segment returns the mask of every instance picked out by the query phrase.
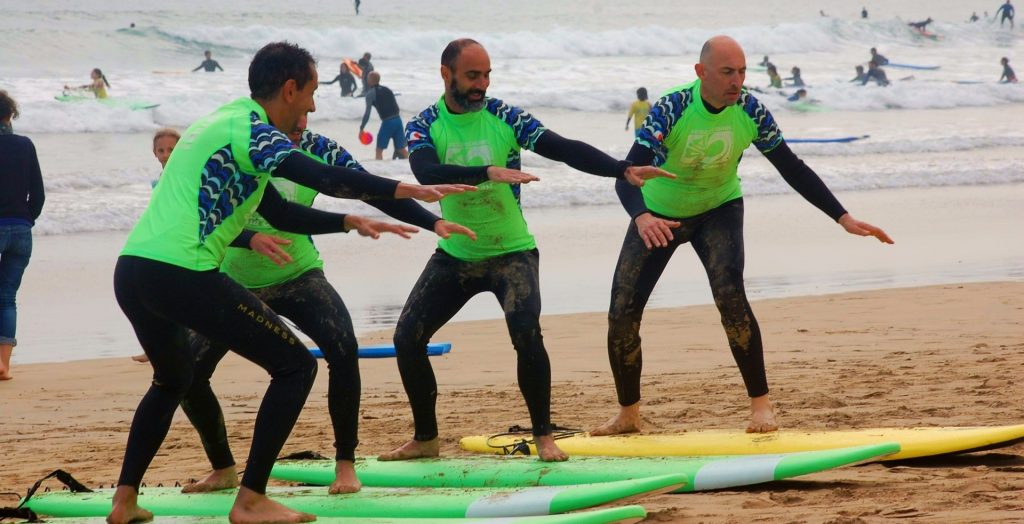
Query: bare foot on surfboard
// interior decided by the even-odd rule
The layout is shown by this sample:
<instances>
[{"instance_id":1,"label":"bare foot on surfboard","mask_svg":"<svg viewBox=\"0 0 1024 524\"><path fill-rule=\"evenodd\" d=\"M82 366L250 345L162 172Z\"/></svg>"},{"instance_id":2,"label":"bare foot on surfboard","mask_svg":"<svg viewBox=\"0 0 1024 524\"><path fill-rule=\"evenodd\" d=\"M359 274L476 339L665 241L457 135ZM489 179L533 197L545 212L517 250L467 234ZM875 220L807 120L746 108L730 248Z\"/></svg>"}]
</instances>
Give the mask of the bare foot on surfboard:
<instances>
[{"instance_id":1,"label":"bare foot on surfboard","mask_svg":"<svg viewBox=\"0 0 1024 524\"><path fill-rule=\"evenodd\" d=\"M411 440L392 451L379 456L377 460L384 461L405 460L417 458L430 458L439 456L439 439L435 437L434 439L427 441L421 441Z\"/></svg>"},{"instance_id":2,"label":"bare foot on surfboard","mask_svg":"<svg viewBox=\"0 0 1024 524\"><path fill-rule=\"evenodd\" d=\"M362 485L357 476L355 471L353 462L346 460L337 460L335 470L335 479L329 488L329 494L340 494L353 493L357 492L361 489Z\"/></svg>"},{"instance_id":3,"label":"bare foot on surfboard","mask_svg":"<svg viewBox=\"0 0 1024 524\"><path fill-rule=\"evenodd\" d=\"M602 436L632 433L636 433L641 431L641 420L639 412L639 402L629 406L622 406L619 413L600 426L590 431L590 436Z\"/></svg>"},{"instance_id":4,"label":"bare foot on surfboard","mask_svg":"<svg viewBox=\"0 0 1024 524\"><path fill-rule=\"evenodd\" d=\"M568 460L569 456L556 445L553 435L549 434L535 437L535 444L537 449L537 453L541 461L550 462L559 462Z\"/></svg>"},{"instance_id":5,"label":"bare foot on surfboard","mask_svg":"<svg viewBox=\"0 0 1024 524\"><path fill-rule=\"evenodd\" d=\"M182 488L182 493L200 493L216 491L235 488L239 486L239 483L235 466L225 468L212 471L208 477L201 481L192 483L187 485Z\"/></svg>"},{"instance_id":6,"label":"bare foot on surfboard","mask_svg":"<svg viewBox=\"0 0 1024 524\"><path fill-rule=\"evenodd\" d=\"M311 514L296 511L286 507L262 494L258 493L242 486L229 514L229 520L231 524L276 523L291 524L316 521L316 517Z\"/></svg>"},{"instance_id":7,"label":"bare foot on surfboard","mask_svg":"<svg viewBox=\"0 0 1024 524\"><path fill-rule=\"evenodd\" d=\"M778 430L778 425L776 421L774 410L767 393L765 395L751 399L751 417L750 422L746 430L747 433L766 433Z\"/></svg>"},{"instance_id":8,"label":"bare foot on surfboard","mask_svg":"<svg viewBox=\"0 0 1024 524\"><path fill-rule=\"evenodd\" d=\"M136 489L130 486L118 486L115 492L112 502L112 508L106 519L107 524L127 524L135 522L147 522L153 520L153 513L138 506L137 500L138 494Z\"/></svg>"}]
</instances>

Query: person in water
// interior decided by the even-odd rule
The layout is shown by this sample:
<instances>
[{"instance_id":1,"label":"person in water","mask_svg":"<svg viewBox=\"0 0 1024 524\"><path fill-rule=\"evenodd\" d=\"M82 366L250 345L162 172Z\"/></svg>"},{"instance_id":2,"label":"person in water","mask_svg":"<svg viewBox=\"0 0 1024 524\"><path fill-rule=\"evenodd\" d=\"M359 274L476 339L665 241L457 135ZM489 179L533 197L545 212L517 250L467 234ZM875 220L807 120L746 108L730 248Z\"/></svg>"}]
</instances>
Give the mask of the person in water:
<instances>
[{"instance_id":1,"label":"person in water","mask_svg":"<svg viewBox=\"0 0 1024 524\"><path fill-rule=\"evenodd\" d=\"M1010 23L1011 31L1014 27L1014 12L1015 10L1010 0L1005 0L1007 1L998 8L993 19L1002 15L1000 19L1000 28L1007 20Z\"/></svg>"},{"instance_id":2,"label":"person in water","mask_svg":"<svg viewBox=\"0 0 1024 524\"><path fill-rule=\"evenodd\" d=\"M1001 59L1001 63L1003 67L1003 72L1000 78L999 83L1017 83L1018 81L1014 71L1009 64L1009 60L1006 56Z\"/></svg>"},{"instance_id":3,"label":"person in water","mask_svg":"<svg viewBox=\"0 0 1024 524\"><path fill-rule=\"evenodd\" d=\"M911 22L906 24L921 33L926 33L926 27L933 22L933 18L929 17L925 20L916 22Z\"/></svg>"},{"instance_id":4,"label":"person in water","mask_svg":"<svg viewBox=\"0 0 1024 524\"><path fill-rule=\"evenodd\" d=\"M767 73L769 77L770 82L769 87L774 88L783 88L782 79L777 70L776 66L770 64L767 69Z\"/></svg>"},{"instance_id":5,"label":"person in water","mask_svg":"<svg viewBox=\"0 0 1024 524\"><path fill-rule=\"evenodd\" d=\"M855 65L855 71L856 73L855 78L850 80L850 82L859 82L863 83L866 77L866 73L863 65Z\"/></svg>"},{"instance_id":6,"label":"person in water","mask_svg":"<svg viewBox=\"0 0 1024 524\"><path fill-rule=\"evenodd\" d=\"M787 101L792 102L796 102L802 100L806 98L808 94L807 90L802 88L798 90L792 95L787 97Z\"/></svg>"},{"instance_id":7,"label":"person in water","mask_svg":"<svg viewBox=\"0 0 1024 524\"><path fill-rule=\"evenodd\" d=\"M645 87L640 87L636 92L637 100L631 104L627 118L625 129L628 130L631 118L634 123L634 130L639 130L643 122L650 110L651 105L648 99L648 93Z\"/></svg>"},{"instance_id":8,"label":"person in water","mask_svg":"<svg viewBox=\"0 0 1024 524\"><path fill-rule=\"evenodd\" d=\"M210 50L206 50L204 53L205 60L191 72L199 71L197 70L202 69L206 72L216 72L218 69L223 72L224 71L218 62L212 59L212 54Z\"/></svg>"},{"instance_id":9,"label":"person in water","mask_svg":"<svg viewBox=\"0 0 1024 524\"><path fill-rule=\"evenodd\" d=\"M371 110L375 108L381 120L381 126L378 132L375 154L377 160L382 160L384 151L393 140L396 155L403 159L408 158L408 150L399 108L393 92L387 87L380 84L380 74L374 70L367 77L369 87L365 94L366 108L359 129L361 135L370 118Z\"/></svg>"},{"instance_id":10,"label":"person in water","mask_svg":"<svg viewBox=\"0 0 1024 524\"><path fill-rule=\"evenodd\" d=\"M806 86L801 76L801 71L799 67L794 66L791 70L792 77L785 78L786 80L791 82L788 86L797 87L801 87Z\"/></svg>"},{"instance_id":11,"label":"person in water","mask_svg":"<svg viewBox=\"0 0 1024 524\"><path fill-rule=\"evenodd\" d=\"M91 83L72 88L67 85L63 86L65 90L70 90L74 89L81 90L86 90L92 92L97 99L103 99L107 98L107 89L110 85L105 76L99 68L94 68L91 73L90 76L92 80Z\"/></svg>"},{"instance_id":12,"label":"person in water","mask_svg":"<svg viewBox=\"0 0 1024 524\"><path fill-rule=\"evenodd\" d=\"M873 80L880 86L888 86L890 83L885 72L879 65L872 61L868 65L868 71L865 73L864 78L861 83L862 86Z\"/></svg>"},{"instance_id":13,"label":"person in water","mask_svg":"<svg viewBox=\"0 0 1024 524\"><path fill-rule=\"evenodd\" d=\"M355 97L356 82L354 76L351 72L347 64L342 62L339 68L339 73L335 78L330 81L324 82L320 82L321 85L329 85L338 82L341 89L340 96L345 97Z\"/></svg>"},{"instance_id":14,"label":"person in water","mask_svg":"<svg viewBox=\"0 0 1024 524\"><path fill-rule=\"evenodd\" d=\"M869 61L873 62L879 66L888 65L889 61L886 57L882 55L877 52L876 48L872 47L870 50L871 57Z\"/></svg>"}]
</instances>

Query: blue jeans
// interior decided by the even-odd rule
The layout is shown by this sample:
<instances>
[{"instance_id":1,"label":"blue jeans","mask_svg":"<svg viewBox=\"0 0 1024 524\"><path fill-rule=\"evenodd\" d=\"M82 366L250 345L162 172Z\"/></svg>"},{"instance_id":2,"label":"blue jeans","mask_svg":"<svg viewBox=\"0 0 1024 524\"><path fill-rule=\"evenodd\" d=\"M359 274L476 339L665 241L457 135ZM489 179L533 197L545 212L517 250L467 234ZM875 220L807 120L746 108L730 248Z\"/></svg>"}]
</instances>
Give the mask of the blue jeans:
<instances>
[{"instance_id":1,"label":"blue jeans","mask_svg":"<svg viewBox=\"0 0 1024 524\"><path fill-rule=\"evenodd\" d=\"M26 225L0 225L0 345L16 345L15 333L16 329L16 304L15 297L31 255L32 247L31 227Z\"/></svg>"}]
</instances>

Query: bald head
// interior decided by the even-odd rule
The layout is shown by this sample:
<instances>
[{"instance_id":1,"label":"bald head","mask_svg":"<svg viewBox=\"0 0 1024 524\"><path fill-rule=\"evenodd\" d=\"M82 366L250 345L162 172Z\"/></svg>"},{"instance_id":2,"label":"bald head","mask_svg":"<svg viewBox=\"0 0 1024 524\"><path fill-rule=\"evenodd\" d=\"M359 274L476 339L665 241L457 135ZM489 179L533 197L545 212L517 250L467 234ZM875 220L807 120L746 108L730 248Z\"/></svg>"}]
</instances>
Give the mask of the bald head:
<instances>
[{"instance_id":1,"label":"bald head","mask_svg":"<svg viewBox=\"0 0 1024 524\"><path fill-rule=\"evenodd\" d=\"M380 80L380 74L376 71L371 71L367 76L367 83L371 86L375 86L379 84Z\"/></svg>"},{"instance_id":2,"label":"bald head","mask_svg":"<svg viewBox=\"0 0 1024 524\"><path fill-rule=\"evenodd\" d=\"M704 43L700 55L700 63L708 67L722 59L740 57L745 61L745 57L742 49L738 42L730 37L723 35L719 35L711 38Z\"/></svg>"},{"instance_id":3,"label":"bald head","mask_svg":"<svg viewBox=\"0 0 1024 524\"><path fill-rule=\"evenodd\" d=\"M721 35L710 38L705 42L700 55L700 61L695 66L695 71L701 82L701 95L704 100L716 108L720 108L736 103L742 91L742 86L745 79L746 67L745 57L741 46L733 39L727 36Z\"/></svg>"}]
</instances>

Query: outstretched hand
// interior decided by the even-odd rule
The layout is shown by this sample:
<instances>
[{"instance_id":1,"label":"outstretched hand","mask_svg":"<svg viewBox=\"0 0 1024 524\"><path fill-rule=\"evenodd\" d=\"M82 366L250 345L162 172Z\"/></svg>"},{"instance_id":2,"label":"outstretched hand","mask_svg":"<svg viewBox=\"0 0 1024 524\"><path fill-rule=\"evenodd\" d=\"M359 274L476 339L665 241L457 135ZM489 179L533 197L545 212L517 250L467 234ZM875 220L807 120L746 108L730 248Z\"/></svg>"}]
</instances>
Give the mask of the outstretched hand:
<instances>
[{"instance_id":1,"label":"outstretched hand","mask_svg":"<svg viewBox=\"0 0 1024 524\"><path fill-rule=\"evenodd\" d=\"M442 219L437 221L434 226L434 231L440 238L447 239L453 234L457 234L466 236L475 241L477 238L475 232L465 226Z\"/></svg>"},{"instance_id":2,"label":"outstretched hand","mask_svg":"<svg viewBox=\"0 0 1024 524\"><path fill-rule=\"evenodd\" d=\"M513 184L523 184L540 180L539 178L519 170L496 166L489 166L486 171L489 181Z\"/></svg>"},{"instance_id":3,"label":"outstretched hand","mask_svg":"<svg viewBox=\"0 0 1024 524\"><path fill-rule=\"evenodd\" d=\"M644 213L636 217L635 221L639 234L648 250L658 247L667 247L670 241L674 239L672 229L681 227L681 223L656 217L650 213Z\"/></svg>"},{"instance_id":4,"label":"outstretched hand","mask_svg":"<svg viewBox=\"0 0 1024 524\"><path fill-rule=\"evenodd\" d=\"M394 196L396 199L409 198L426 202L436 202L448 195L477 190L475 186L463 184L442 184L425 186L416 184L399 183L396 189Z\"/></svg>"},{"instance_id":5,"label":"outstretched hand","mask_svg":"<svg viewBox=\"0 0 1024 524\"><path fill-rule=\"evenodd\" d=\"M624 177L630 184L639 187L643 186L646 180L660 177L673 179L677 178L676 175L657 167L651 166L630 166L625 170Z\"/></svg>"},{"instance_id":6,"label":"outstretched hand","mask_svg":"<svg viewBox=\"0 0 1024 524\"><path fill-rule=\"evenodd\" d=\"M839 224L849 233L860 236L872 236L876 238L881 242L888 244L894 244L894 242L882 229L868 223L857 220L848 213L839 218Z\"/></svg>"},{"instance_id":7,"label":"outstretched hand","mask_svg":"<svg viewBox=\"0 0 1024 524\"><path fill-rule=\"evenodd\" d=\"M280 246L290 245L293 241L280 237L263 233L255 233L250 240L249 246L251 250L264 256L280 267L293 261L292 257L284 250Z\"/></svg>"},{"instance_id":8,"label":"outstretched hand","mask_svg":"<svg viewBox=\"0 0 1024 524\"><path fill-rule=\"evenodd\" d=\"M381 233L391 233L407 239L411 238L411 235L418 232L418 228L406 225L380 221L356 215L346 215L345 220L345 225L346 231L356 230L359 235L375 239L379 238Z\"/></svg>"}]
</instances>

